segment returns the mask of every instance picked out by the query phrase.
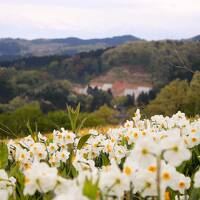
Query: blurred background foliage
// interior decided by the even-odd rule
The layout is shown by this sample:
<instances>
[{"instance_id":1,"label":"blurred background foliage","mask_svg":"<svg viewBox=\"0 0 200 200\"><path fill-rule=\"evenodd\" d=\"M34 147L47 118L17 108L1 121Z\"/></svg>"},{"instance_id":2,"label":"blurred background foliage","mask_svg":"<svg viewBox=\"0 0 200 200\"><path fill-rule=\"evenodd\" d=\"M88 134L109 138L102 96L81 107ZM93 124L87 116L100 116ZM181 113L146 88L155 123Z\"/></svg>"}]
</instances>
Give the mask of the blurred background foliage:
<instances>
[{"instance_id":1,"label":"blurred background foliage","mask_svg":"<svg viewBox=\"0 0 200 200\"><path fill-rule=\"evenodd\" d=\"M29 120L32 129L37 129L44 132L49 132L57 128L62 127L69 128L69 123L66 112L66 104L75 108L79 102L81 106L81 117L88 117L84 127L91 127L109 124L119 124L131 118L137 106L141 109L144 117L156 114L171 115L180 110L186 113L190 118L200 114L200 41L167 41L138 41L120 45L114 48L103 49L82 53L72 56L53 56L51 60L49 57L30 57L18 59L10 61L0 61L0 133L1 137L7 137L12 131L19 136L28 133L26 124ZM141 93L137 99L133 96L118 97L114 98L111 92L89 87L88 91L88 95L77 94L73 91L72 84L76 83L87 84L94 78L105 73L111 69L116 68L121 69L127 67L134 71L143 71L151 76L153 87L149 93Z\"/></svg>"}]
</instances>

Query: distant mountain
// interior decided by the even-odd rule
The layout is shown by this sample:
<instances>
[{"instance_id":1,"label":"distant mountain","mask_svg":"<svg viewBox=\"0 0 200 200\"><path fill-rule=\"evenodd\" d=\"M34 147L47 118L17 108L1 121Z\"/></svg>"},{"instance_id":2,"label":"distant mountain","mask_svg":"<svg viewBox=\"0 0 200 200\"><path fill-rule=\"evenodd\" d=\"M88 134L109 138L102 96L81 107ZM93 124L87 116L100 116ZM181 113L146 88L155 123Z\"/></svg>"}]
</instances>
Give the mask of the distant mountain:
<instances>
[{"instance_id":1,"label":"distant mountain","mask_svg":"<svg viewBox=\"0 0 200 200\"><path fill-rule=\"evenodd\" d=\"M200 41L200 35L198 35L196 36L190 39L194 40L192 41Z\"/></svg>"},{"instance_id":2,"label":"distant mountain","mask_svg":"<svg viewBox=\"0 0 200 200\"><path fill-rule=\"evenodd\" d=\"M189 38L182 39L182 41L190 41L188 42L195 41L200 41L200 35L196 35L196 36Z\"/></svg>"},{"instance_id":3,"label":"distant mountain","mask_svg":"<svg viewBox=\"0 0 200 200\"><path fill-rule=\"evenodd\" d=\"M131 35L125 35L123 36L119 36L110 38L96 39L82 39L73 37L61 39L36 39L32 40L20 39L16 39L8 38L0 39L0 59L7 59L26 56L38 56L59 55L63 55L67 54L72 55L81 52L99 49L100 48L105 48L118 45L132 41L136 41L141 39Z\"/></svg>"}]
</instances>

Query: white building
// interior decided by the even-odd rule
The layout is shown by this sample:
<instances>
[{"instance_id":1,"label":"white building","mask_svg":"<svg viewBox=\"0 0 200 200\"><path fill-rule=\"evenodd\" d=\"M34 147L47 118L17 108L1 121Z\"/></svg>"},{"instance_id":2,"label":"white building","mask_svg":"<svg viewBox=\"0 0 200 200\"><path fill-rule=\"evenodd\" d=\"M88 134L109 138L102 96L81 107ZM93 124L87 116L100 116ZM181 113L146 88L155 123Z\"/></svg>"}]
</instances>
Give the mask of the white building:
<instances>
[{"instance_id":1,"label":"white building","mask_svg":"<svg viewBox=\"0 0 200 200\"><path fill-rule=\"evenodd\" d=\"M153 88L150 87L140 86L134 89L132 89L128 88L124 90L123 94L124 96L131 95L132 96L134 94L136 100L138 97L142 92L147 93Z\"/></svg>"},{"instance_id":2,"label":"white building","mask_svg":"<svg viewBox=\"0 0 200 200\"><path fill-rule=\"evenodd\" d=\"M134 89L125 89L123 93L124 96L131 95L131 97L134 93L135 95L135 93Z\"/></svg>"},{"instance_id":3,"label":"white building","mask_svg":"<svg viewBox=\"0 0 200 200\"><path fill-rule=\"evenodd\" d=\"M108 83L104 83L106 84L103 84L101 89L105 91L109 91L107 90L112 89L112 84Z\"/></svg>"},{"instance_id":4,"label":"white building","mask_svg":"<svg viewBox=\"0 0 200 200\"><path fill-rule=\"evenodd\" d=\"M78 93L81 94L87 95L87 91L88 87L84 87L86 88L80 88L78 89Z\"/></svg>"}]
</instances>

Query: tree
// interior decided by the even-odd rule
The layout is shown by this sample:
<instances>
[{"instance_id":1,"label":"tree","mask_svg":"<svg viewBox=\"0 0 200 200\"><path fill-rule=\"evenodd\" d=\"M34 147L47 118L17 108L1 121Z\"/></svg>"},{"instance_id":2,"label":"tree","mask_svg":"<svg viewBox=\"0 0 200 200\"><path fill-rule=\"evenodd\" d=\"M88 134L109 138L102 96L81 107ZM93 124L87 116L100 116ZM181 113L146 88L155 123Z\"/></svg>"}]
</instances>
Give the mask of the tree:
<instances>
[{"instance_id":1,"label":"tree","mask_svg":"<svg viewBox=\"0 0 200 200\"><path fill-rule=\"evenodd\" d=\"M9 71L3 68L0 68L0 103L6 103L12 99L15 95L15 89L11 83L10 82L10 76Z\"/></svg>"},{"instance_id":2,"label":"tree","mask_svg":"<svg viewBox=\"0 0 200 200\"><path fill-rule=\"evenodd\" d=\"M96 110L101 106L105 104L109 106L111 106L111 102L113 98L111 91L104 91L97 88L98 87L93 88L89 86L87 92L87 93L93 97L91 104L91 110L89 111L92 111Z\"/></svg>"},{"instance_id":3,"label":"tree","mask_svg":"<svg viewBox=\"0 0 200 200\"><path fill-rule=\"evenodd\" d=\"M138 105L141 106L147 105L149 102L149 94L145 92L141 92L138 97L137 100Z\"/></svg>"},{"instance_id":4,"label":"tree","mask_svg":"<svg viewBox=\"0 0 200 200\"><path fill-rule=\"evenodd\" d=\"M162 89L160 93L157 95L156 99L150 102L150 103L145 110L147 113L152 115L155 114L171 115L175 113L180 110L181 111L185 110L184 109L185 99L189 87L187 81L176 80L174 81L173 81Z\"/></svg>"},{"instance_id":5,"label":"tree","mask_svg":"<svg viewBox=\"0 0 200 200\"><path fill-rule=\"evenodd\" d=\"M48 101L52 103L56 108L61 109L65 109L66 107L66 103L69 103L69 95L71 95L71 87L69 83L70 82L63 80L65 81L56 81L52 82L47 85L43 85L45 86L39 89L38 90L34 95L37 100L39 97L40 101L42 98L44 101Z\"/></svg>"},{"instance_id":6,"label":"tree","mask_svg":"<svg viewBox=\"0 0 200 200\"><path fill-rule=\"evenodd\" d=\"M197 114L200 114L200 72L196 72L194 75L192 80L190 84L190 87L187 94L185 102L185 111L188 115L192 115L193 116Z\"/></svg>"}]
</instances>

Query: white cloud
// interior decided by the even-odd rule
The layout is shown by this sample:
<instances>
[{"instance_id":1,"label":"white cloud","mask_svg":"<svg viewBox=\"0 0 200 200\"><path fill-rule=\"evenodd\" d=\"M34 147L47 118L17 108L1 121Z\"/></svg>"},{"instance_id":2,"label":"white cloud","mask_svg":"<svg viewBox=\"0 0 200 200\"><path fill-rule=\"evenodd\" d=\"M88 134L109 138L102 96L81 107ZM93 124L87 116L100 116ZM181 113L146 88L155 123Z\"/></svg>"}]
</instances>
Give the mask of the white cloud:
<instances>
[{"instance_id":1,"label":"white cloud","mask_svg":"<svg viewBox=\"0 0 200 200\"><path fill-rule=\"evenodd\" d=\"M39 0L34 1L30 0L28 4L26 0L15 0L15 4L12 0L7 0L6 3L0 3L0 26L1 24L0 36L8 36L27 37L31 38L36 37L58 37L77 36L86 38L91 37L104 37L110 35L116 35L128 33L134 34L140 37L152 39L171 37L187 37L200 33L200 28L199 24L200 16L200 0L113 0L61 0L56 1L50 0L43 0L41 4Z\"/></svg>"}]
</instances>

